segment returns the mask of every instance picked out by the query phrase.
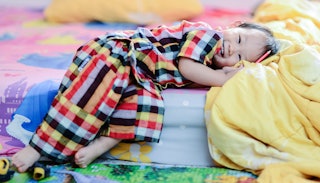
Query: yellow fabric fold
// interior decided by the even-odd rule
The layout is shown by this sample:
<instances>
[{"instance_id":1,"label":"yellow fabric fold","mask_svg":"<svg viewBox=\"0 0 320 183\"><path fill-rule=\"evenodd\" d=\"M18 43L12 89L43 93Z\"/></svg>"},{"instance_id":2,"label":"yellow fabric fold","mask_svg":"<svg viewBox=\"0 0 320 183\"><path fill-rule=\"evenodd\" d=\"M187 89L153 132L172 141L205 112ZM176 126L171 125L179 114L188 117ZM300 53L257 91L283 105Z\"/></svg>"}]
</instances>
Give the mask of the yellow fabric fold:
<instances>
[{"instance_id":1,"label":"yellow fabric fold","mask_svg":"<svg viewBox=\"0 0 320 183\"><path fill-rule=\"evenodd\" d=\"M245 67L222 87L212 87L207 94L207 98L205 107L209 149L212 157L217 163L230 168L249 171L259 175L258 182L314 182L313 177L320 179L320 76L320 10L320 3L304 0L289 0L285 2L274 0L267 0L256 10L255 21L262 23L271 28L281 43L281 50L278 54L267 59L260 64L250 63L244 61Z\"/></svg>"},{"instance_id":2,"label":"yellow fabric fold","mask_svg":"<svg viewBox=\"0 0 320 183\"><path fill-rule=\"evenodd\" d=\"M312 183L319 182L319 180L316 180L315 177L320 177L320 164L315 161L311 160L304 160L306 161L296 162L292 162L273 164L266 166L266 167L259 176L257 182L260 183L275 183L279 182L284 183L290 182L291 183Z\"/></svg>"}]
</instances>

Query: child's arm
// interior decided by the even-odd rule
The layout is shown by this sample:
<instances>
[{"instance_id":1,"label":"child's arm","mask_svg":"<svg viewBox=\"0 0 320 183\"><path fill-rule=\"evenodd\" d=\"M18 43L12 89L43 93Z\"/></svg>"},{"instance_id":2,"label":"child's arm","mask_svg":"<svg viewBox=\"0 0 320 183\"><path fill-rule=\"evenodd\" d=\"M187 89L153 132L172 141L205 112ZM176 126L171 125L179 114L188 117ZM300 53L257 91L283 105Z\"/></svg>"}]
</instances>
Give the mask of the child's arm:
<instances>
[{"instance_id":1,"label":"child's arm","mask_svg":"<svg viewBox=\"0 0 320 183\"><path fill-rule=\"evenodd\" d=\"M228 69L222 69L214 70L200 63L194 61L188 58L182 57L180 57L179 62L179 70L182 75L189 80L201 85L208 86L221 86L229 79L238 72L241 68L234 68L228 67Z\"/></svg>"}]
</instances>

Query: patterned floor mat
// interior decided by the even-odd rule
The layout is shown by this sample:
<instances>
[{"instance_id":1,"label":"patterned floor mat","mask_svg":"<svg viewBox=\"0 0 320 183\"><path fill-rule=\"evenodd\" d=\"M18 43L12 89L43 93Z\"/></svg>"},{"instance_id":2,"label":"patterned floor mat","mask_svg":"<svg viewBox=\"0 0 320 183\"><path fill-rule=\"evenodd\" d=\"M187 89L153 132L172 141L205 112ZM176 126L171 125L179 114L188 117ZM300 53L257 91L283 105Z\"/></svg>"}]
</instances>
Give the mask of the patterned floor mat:
<instances>
[{"instance_id":1,"label":"patterned floor mat","mask_svg":"<svg viewBox=\"0 0 320 183\"><path fill-rule=\"evenodd\" d=\"M165 166L163 165L148 165L126 164L114 164L94 163L86 168L73 168L69 165L58 165L50 166L50 176L40 181L33 180L29 173L15 173L12 179L7 182L12 183L34 183L32 182L51 183L62 182L71 183L75 182L80 183L88 183L92 182L99 183L157 183L161 182L176 183L182 182L185 183L196 183L200 182L213 183L250 183L255 181L256 176L250 173L246 172L220 168L198 167Z\"/></svg>"}]
</instances>

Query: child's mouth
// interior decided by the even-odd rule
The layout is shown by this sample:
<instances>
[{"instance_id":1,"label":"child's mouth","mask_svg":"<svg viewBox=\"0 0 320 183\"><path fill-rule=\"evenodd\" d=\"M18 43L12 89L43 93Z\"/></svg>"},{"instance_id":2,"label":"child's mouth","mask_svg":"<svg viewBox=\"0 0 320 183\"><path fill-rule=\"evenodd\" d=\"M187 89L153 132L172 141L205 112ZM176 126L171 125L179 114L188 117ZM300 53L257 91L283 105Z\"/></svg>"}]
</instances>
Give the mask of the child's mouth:
<instances>
[{"instance_id":1,"label":"child's mouth","mask_svg":"<svg viewBox=\"0 0 320 183\"><path fill-rule=\"evenodd\" d=\"M220 52L221 56L224 57L224 41L223 41Z\"/></svg>"}]
</instances>

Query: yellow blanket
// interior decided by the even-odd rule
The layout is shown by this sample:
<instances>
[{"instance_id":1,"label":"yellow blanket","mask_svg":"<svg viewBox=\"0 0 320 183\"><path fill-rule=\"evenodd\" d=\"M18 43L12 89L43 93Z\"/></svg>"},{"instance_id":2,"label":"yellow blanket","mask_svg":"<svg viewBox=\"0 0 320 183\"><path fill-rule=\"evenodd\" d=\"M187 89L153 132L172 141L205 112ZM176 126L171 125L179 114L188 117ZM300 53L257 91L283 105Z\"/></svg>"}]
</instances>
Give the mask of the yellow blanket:
<instances>
[{"instance_id":1,"label":"yellow blanket","mask_svg":"<svg viewBox=\"0 0 320 183\"><path fill-rule=\"evenodd\" d=\"M251 171L259 175L258 182L314 182L310 179L317 177L320 181L320 43L320 3L306 0L288 0L284 1L272 0L267 0L257 8L254 20L270 27L281 41L281 48L280 53L267 59L261 64L254 64L245 62L245 68L222 87L212 87L208 93L205 108L209 147L212 158L218 163L229 168Z\"/></svg>"}]
</instances>

